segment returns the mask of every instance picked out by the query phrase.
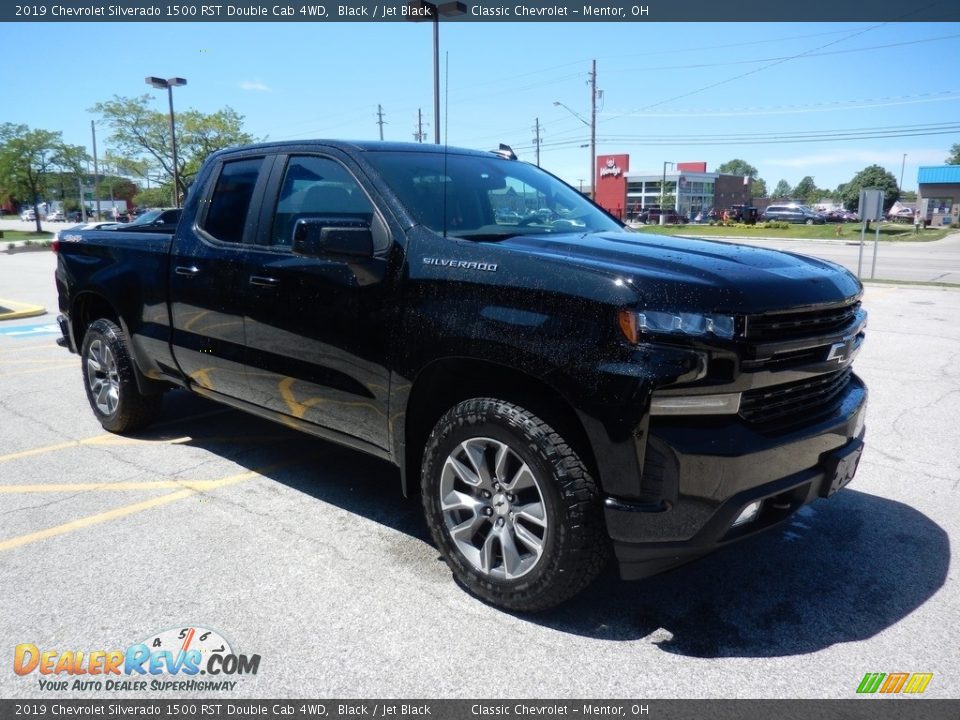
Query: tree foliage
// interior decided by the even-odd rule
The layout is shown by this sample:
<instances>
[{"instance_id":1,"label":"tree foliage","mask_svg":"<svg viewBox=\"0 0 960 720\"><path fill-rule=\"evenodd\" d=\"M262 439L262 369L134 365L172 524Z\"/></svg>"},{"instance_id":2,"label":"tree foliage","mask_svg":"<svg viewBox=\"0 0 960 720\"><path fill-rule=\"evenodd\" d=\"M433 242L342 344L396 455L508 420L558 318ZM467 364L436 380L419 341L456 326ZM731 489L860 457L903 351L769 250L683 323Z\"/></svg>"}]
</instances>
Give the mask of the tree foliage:
<instances>
[{"instance_id":1,"label":"tree foliage","mask_svg":"<svg viewBox=\"0 0 960 720\"><path fill-rule=\"evenodd\" d=\"M852 180L843 186L842 199L845 206L855 211L859 211L859 196L861 188L876 188L884 191L884 210L889 209L900 196L896 177L891 173L879 165L871 165L857 173Z\"/></svg>"},{"instance_id":2,"label":"tree foliage","mask_svg":"<svg viewBox=\"0 0 960 720\"><path fill-rule=\"evenodd\" d=\"M772 194L772 198L785 198L789 196L791 192L791 187L789 183L786 179L781 179L776 185Z\"/></svg>"},{"instance_id":3,"label":"tree foliage","mask_svg":"<svg viewBox=\"0 0 960 720\"><path fill-rule=\"evenodd\" d=\"M811 176L805 176L791 191L792 196L806 204L814 203L818 198L820 192Z\"/></svg>"},{"instance_id":4,"label":"tree foliage","mask_svg":"<svg viewBox=\"0 0 960 720\"><path fill-rule=\"evenodd\" d=\"M756 178L751 181L751 196L755 198L764 198L768 196L768 193L766 183L762 178Z\"/></svg>"},{"instance_id":5,"label":"tree foliage","mask_svg":"<svg viewBox=\"0 0 960 720\"><path fill-rule=\"evenodd\" d=\"M113 129L110 139L121 162L117 167L122 171L145 179L156 169L172 183L174 177L169 115L153 109L154 96L146 94L135 98L115 96L112 100L96 104L91 110L99 115ZM242 130L243 117L231 108L227 107L212 114L206 114L191 109L175 112L179 191L181 195L208 155L226 147L254 142L254 137Z\"/></svg>"},{"instance_id":6,"label":"tree foliage","mask_svg":"<svg viewBox=\"0 0 960 720\"><path fill-rule=\"evenodd\" d=\"M37 206L48 187L55 170L74 170L86 155L84 149L77 146L68 146L63 143L61 133L39 129L32 130L25 124L3 123L0 127L0 190L22 201L28 200L34 207L37 231L41 231L40 216Z\"/></svg>"},{"instance_id":7,"label":"tree foliage","mask_svg":"<svg viewBox=\"0 0 960 720\"><path fill-rule=\"evenodd\" d=\"M945 164L954 165L960 165L960 143L958 143L953 145L950 149L950 156L945 159Z\"/></svg>"},{"instance_id":8,"label":"tree foliage","mask_svg":"<svg viewBox=\"0 0 960 720\"><path fill-rule=\"evenodd\" d=\"M172 195L171 190L172 184L144 189L142 189L134 196L133 201L137 207L163 207L167 206L171 203Z\"/></svg>"},{"instance_id":9,"label":"tree foliage","mask_svg":"<svg viewBox=\"0 0 960 720\"><path fill-rule=\"evenodd\" d=\"M717 169L717 173L744 176L748 176L755 178L759 174L757 168L753 166L741 159L735 158L720 165Z\"/></svg>"}]
</instances>

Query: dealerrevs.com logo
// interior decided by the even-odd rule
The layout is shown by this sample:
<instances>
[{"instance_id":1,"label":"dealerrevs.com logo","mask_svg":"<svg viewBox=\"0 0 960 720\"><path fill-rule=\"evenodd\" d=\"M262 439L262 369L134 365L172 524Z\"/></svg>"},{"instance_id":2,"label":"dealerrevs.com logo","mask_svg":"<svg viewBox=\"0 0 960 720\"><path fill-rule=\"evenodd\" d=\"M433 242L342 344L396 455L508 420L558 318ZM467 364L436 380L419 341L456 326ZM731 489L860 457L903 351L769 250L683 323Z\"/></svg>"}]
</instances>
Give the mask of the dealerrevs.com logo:
<instances>
[{"instance_id":1,"label":"dealerrevs.com logo","mask_svg":"<svg viewBox=\"0 0 960 720\"><path fill-rule=\"evenodd\" d=\"M230 642L217 631L195 626L188 626L161 631L124 649L62 650L45 649L31 643L22 643L15 646L13 669L17 675L25 677L36 676L41 691L203 691L234 690L239 683L238 676L254 676L258 672L261 658L259 654L248 655L235 652Z\"/></svg>"}]
</instances>

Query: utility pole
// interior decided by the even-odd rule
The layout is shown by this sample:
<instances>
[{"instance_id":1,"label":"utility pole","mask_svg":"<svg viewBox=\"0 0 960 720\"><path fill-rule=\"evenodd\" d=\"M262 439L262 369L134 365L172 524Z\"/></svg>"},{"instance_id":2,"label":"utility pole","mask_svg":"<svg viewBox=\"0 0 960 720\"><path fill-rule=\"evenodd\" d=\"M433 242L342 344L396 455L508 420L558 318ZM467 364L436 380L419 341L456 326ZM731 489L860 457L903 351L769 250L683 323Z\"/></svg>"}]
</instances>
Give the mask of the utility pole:
<instances>
[{"instance_id":1,"label":"utility pole","mask_svg":"<svg viewBox=\"0 0 960 720\"><path fill-rule=\"evenodd\" d=\"M385 122L383 118L383 112L382 107L379 103L377 112L378 118L377 124L379 125L379 138L382 142L384 139L383 126Z\"/></svg>"},{"instance_id":2,"label":"utility pole","mask_svg":"<svg viewBox=\"0 0 960 720\"><path fill-rule=\"evenodd\" d=\"M591 192L590 197L596 199L596 103L598 95L597 84L596 60L592 59L592 69L590 75L591 97L591 121L590 128L591 132L590 147L591 158L590 163Z\"/></svg>"},{"instance_id":3,"label":"utility pole","mask_svg":"<svg viewBox=\"0 0 960 720\"><path fill-rule=\"evenodd\" d=\"M898 189L902 195L903 189L902 185L905 166L905 161L907 156L907 152L903 154L902 162L900 178Z\"/></svg>"},{"instance_id":4,"label":"utility pole","mask_svg":"<svg viewBox=\"0 0 960 720\"><path fill-rule=\"evenodd\" d=\"M422 109L418 107L417 120L417 125L414 134L414 138L416 142L421 143L425 140L426 136L423 128L422 113Z\"/></svg>"},{"instance_id":5,"label":"utility pole","mask_svg":"<svg viewBox=\"0 0 960 720\"><path fill-rule=\"evenodd\" d=\"M535 146L536 158L536 165L540 167L540 157L541 135L541 127L539 124L539 119L538 116L535 120L535 124L534 128L535 136L533 140Z\"/></svg>"},{"instance_id":6,"label":"utility pole","mask_svg":"<svg viewBox=\"0 0 960 720\"><path fill-rule=\"evenodd\" d=\"M97 220L100 220L100 214L101 210L98 190L99 176L95 128L95 121L91 120L91 124L93 151L94 171L94 196L96 208Z\"/></svg>"}]
</instances>

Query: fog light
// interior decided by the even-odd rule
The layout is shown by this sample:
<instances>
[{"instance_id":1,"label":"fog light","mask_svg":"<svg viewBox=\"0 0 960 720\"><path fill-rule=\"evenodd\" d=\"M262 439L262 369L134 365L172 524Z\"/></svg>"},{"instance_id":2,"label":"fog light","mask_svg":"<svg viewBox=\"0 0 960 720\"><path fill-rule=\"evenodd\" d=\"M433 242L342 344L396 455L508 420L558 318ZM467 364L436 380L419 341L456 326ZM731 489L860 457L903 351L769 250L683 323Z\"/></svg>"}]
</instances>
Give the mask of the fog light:
<instances>
[{"instance_id":1,"label":"fog light","mask_svg":"<svg viewBox=\"0 0 960 720\"><path fill-rule=\"evenodd\" d=\"M746 506L734 521L731 527L735 527L754 521L757 517L762 505L762 501L754 501Z\"/></svg>"}]
</instances>

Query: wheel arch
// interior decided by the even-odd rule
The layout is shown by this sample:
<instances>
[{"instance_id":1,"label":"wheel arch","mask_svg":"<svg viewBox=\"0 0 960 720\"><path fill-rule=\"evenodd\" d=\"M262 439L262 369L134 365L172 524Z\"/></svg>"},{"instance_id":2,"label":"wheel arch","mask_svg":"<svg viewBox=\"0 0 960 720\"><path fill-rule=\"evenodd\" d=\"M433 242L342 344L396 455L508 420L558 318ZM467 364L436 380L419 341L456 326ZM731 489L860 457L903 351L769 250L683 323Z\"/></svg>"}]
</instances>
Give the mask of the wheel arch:
<instances>
[{"instance_id":1,"label":"wheel arch","mask_svg":"<svg viewBox=\"0 0 960 720\"><path fill-rule=\"evenodd\" d=\"M70 323L75 347L79 353L83 345L85 334L90 324L101 318L111 321L119 327L130 341L129 328L113 304L102 294L92 291L85 291L78 294L72 301L70 315ZM134 375L139 391L146 395L162 393L170 388L169 384L148 378L143 374L131 345L130 349Z\"/></svg>"},{"instance_id":2,"label":"wheel arch","mask_svg":"<svg viewBox=\"0 0 960 720\"><path fill-rule=\"evenodd\" d=\"M485 360L461 358L444 358L431 363L420 372L412 386L404 414L403 455L400 461L403 494L408 497L417 493L424 448L430 431L445 412L461 401L477 397L491 397L518 405L537 415L557 431L577 453L592 475L600 482L593 450L586 431L573 407L559 391L540 378L518 369Z\"/></svg>"}]
</instances>

